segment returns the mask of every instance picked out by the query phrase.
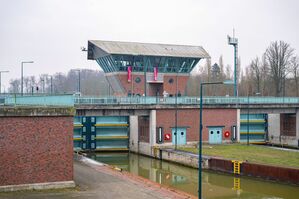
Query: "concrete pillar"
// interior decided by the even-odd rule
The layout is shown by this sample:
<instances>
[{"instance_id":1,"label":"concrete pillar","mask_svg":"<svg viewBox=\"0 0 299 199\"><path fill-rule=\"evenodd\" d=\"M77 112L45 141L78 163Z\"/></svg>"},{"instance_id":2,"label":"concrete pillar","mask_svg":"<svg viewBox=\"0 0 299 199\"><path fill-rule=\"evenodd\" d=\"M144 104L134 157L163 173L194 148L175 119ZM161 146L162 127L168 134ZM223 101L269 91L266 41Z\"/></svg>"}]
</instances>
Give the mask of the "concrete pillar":
<instances>
[{"instance_id":1,"label":"concrete pillar","mask_svg":"<svg viewBox=\"0 0 299 199\"><path fill-rule=\"evenodd\" d=\"M129 129L130 133L129 145L130 151L132 151L137 153L139 152L138 141L139 143L138 128L138 116L134 116L134 115L129 117L130 127Z\"/></svg>"},{"instance_id":2,"label":"concrete pillar","mask_svg":"<svg viewBox=\"0 0 299 199\"><path fill-rule=\"evenodd\" d=\"M240 114L240 109L237 109L237 122L236 126L237 130L236 128L237 132L237 142L240 142L240 116L241 112Z\"/></svg>"},{"instance_id":3,"label":"concrete pillar","mask_svg":"<svg viewBox=\"0 0 299 199\"><path fill-rule=\"evenodd\" d=\"M268 138L270 143L279 144L281 144L280 135L280 114L268 114Z\"/></svg>"},{"instance_id":4,"label":"concrete pillar","mask_svg":"<svg viewBox=\"0 0 299 199\"><path fill-rule=\"evenodd\" d=\"M149 123L150 145L151 148L156 145L156 110L151 110L150 112ZM151 151L151 155L153 155L153 150L152 150Z\"/></svg>"}]
</instances>

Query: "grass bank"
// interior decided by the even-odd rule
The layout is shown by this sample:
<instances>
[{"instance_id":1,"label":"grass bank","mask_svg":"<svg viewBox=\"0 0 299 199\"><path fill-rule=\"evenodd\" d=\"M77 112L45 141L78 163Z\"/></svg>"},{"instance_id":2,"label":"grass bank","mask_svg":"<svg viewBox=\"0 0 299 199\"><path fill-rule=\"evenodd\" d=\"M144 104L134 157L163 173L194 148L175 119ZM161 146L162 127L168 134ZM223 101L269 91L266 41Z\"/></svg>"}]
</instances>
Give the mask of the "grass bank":
<instances>
[{"instance_id":1,"label":"grass bank","mask_svg":"<svg viewBox=\"0 0 299 199\"><path fill-rule=\"evenodd\" d=\"M247 161L252 163L256 163L270 165L288 167L296 168L299 169L299 152L286 150L282 150L271 148L266 146L252 145L246 146L248 145L234 144L229 144L227 145L203 145L203 155L213 156L216 157L220 157L228 159ZM199 153L197 148L180 147L177 149L194 153Z\"/></svg>"}]
</instances>

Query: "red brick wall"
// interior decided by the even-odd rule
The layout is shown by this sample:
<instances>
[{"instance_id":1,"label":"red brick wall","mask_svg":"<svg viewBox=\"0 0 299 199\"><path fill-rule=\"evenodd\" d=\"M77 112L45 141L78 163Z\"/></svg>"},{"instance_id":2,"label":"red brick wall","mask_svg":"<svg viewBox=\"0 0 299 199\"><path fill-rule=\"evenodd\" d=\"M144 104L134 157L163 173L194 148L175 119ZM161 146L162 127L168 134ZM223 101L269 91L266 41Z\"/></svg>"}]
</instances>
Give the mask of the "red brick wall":
<instances>
[{"instance_id":1,"label":"red brick wall","mask_svg":"<svg viewBox=\"0 0 299 199\"><path fill-rule=\"evenodd\" d=\"M173 95L174 96L176 92L176 75L164 75L164 80L163 89L168 93ZM189 78L189 76L178 76L178 92L179 90L182 95L185 95L186 85ZM174 82L170 84L169 81L172 77L173 81Z\"/></svg>"},{"instance_id":2,"label":"red brick wall","mask_svg":"<svg viewBox=\"0 0 299 199\"><path fill-rule=\"evenodd\" d=\"M121 84L125 90L127 96L128 91L131 91L131 93L143 95L141 94L144 94L144 75L138 74L136 74L132 73L132 78L131 82L128 82L127 75L128 74L118 74L117 76L119 79L121 83ZM138 83L135 82L136 77L138 77L142 80Z\"/></svg>"},{"instance_id":3,"label":"red brick wall","mask_svg":"<svg viewBox=\"0 0 299 199\"><path fill-rule=\"evenodd\" d=\"M125 96L127 96L128 91L131 91L131 93L143 95L145 93L144 90L144 74L138 73L132 73L132 78L131 82L128 82L127 78L127 74L118 74L116 75L117 77L120 81L125 91ZM165 91L170 94L174 95L176 92L176 76L175 74L173 75L164 75L164 83L147 83L147 95L150 96L155 96L157 91L158 88L159 90L159 94L162 95L163 91ZM183 96L185 93L186 85L189 78L189 76L178 76L178 90ZM138 77L142 80L138 83L135 82L136 77ZM173 78L173 83L169 83L169 79Z\"/></svg>"},{"instance_id":4,"label":"red brick wall","mask_svg":"<svg viewBox=\"0 0 299 199\"><path fill-rule=\"evenodd\" d=\"M231 126L236 125L237 121L237 113L236 109L203 109L203 141L208 141L208 130L207 126L224 126L223 130L223 134L227 130L231 131ZM187 141L199 141L199 109L178 109L178 126L188 126L187 131ZM171 127L175 126L175 109L168 110L164 109L165 110L157 110L157 127L164 127L164 133L171 133ZM232 138L226 138L223 136L223 140L229 140Z\"/></svg>"},{"instance_id":5,"label":"red brick wall","mask_svg":"<svg viewBox=\"0 0 299 199\"><path fill-rule=\"evenodd\" d=\"M0 117L0 152L1 156L0 161L0 186L7 185L11 185L48 182L67 181L73 180L73 143L72 139L73 135L73 117Z\"/></svg>"}]
</instances>

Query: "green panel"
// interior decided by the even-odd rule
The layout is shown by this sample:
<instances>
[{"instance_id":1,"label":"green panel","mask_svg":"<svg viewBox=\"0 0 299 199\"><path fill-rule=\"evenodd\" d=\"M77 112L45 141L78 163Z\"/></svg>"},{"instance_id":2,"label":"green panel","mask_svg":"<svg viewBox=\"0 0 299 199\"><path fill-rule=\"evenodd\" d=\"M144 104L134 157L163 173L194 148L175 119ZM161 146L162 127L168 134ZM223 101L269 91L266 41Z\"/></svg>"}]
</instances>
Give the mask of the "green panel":
<instances>
[{"instance_id":1,"label":"green panel","mask_svg":"<svg viewBox=\"0 0 299 199\"><path fill-rule=\"evenodd\" d=\"M96 143L97 149L116 149L120 148L118 149L128 148L128 140L97 140Z\"/></svg>"},{"instance_id":2,"label":"green panel","mask_svg":"<svg viewBox=\"0 0 299 199\"><path fill-rule=\"evenodd\" d=\"M96 118L96 123L99 124L106 124L104 123L110 124L111 122L111 124L115 123L117 124L124 123L128 123L128 117L124 116L99 116L97 117Z\"/></svg>"},{"instance_id":3,"label":"green panel","mask_svg":"<svg viewBox=\"0 0 299 199\"><path fill-rule=\"evenodd\" d=\"M265 142L266 140L267 126L267 115L265 114L241 114L240 117L241 121L240 122L240 141L243 142L247 142L248 137L249 138L249 142Z\"/></svg>"},{"instance_id":4,"label":"green panel","mask_svg":"<svg viewBox=\"0 0 299 199\"><path fill-rule=\"evenodd\" d=\"M119 117L115 116L75 116L74 119L74 131L73 135L74 141L74 150L94 150L99 149L97 150L114 149L114 150L121 149L128 149L129 142L128 129L129 129L128 122L128 117L120 116Z\"/></svg>"},{"instance_id":5,"label":"green panel","mask_svg":"<svg viewBox=\"0 0 299 199\"><path fill-rule=\"evenodd\" d=\"M96 136L128 136L128 127L116 127L110 126L112 127L97 127L96 130Z\"/></svg>"}]
</instances>

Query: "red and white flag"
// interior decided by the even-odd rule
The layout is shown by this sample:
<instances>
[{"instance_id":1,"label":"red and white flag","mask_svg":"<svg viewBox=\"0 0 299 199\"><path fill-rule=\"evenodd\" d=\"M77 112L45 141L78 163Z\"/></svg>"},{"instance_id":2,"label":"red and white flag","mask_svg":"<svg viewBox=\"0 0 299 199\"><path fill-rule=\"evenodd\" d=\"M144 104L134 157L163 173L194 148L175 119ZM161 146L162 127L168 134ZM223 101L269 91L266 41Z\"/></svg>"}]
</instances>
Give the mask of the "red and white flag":
<instances>
[{"instance_id":1,"label":"red and white flag","mask_svg":"<svg viewBox=\"0 0 299 199\"><path fill-rule=\"evenodd\" d=\"M158 67L154 67L154 81L157 81L158 73Z\"/></svg>"},{"instance_id":2,"label":"red and white flag","mask_svg":"<svg viewBox=\"0 0 299 199\"><path fill-rule=\"evenodd\" d=\"M128 82L131 82L132 68L131 66L128 66L127 71L127 76Z\"/></svg>"}]
</instances>

